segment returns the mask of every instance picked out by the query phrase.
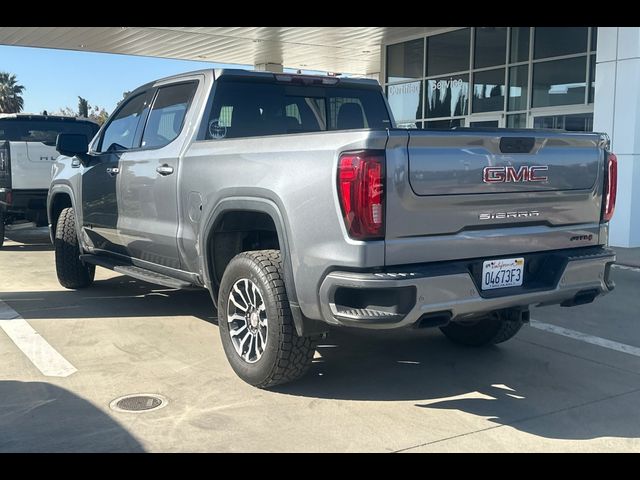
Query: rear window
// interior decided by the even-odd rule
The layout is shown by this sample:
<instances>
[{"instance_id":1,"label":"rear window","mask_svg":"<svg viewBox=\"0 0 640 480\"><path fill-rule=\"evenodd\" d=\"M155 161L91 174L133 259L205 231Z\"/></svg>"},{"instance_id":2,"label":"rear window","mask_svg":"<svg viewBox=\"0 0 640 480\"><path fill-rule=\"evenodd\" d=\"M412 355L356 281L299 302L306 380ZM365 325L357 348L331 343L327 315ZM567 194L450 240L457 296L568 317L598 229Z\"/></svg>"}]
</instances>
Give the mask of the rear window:
<instances>
[{"instance_id":1,"label":"rear window","mask_svg":"<svg viewBox=\"0 0 640 480\"><path fill-rule=\"evenodd\" d=\"M82 134L86 135L88 141L90 141L99 129L98 125L88 122L49 120L39 120L19 119L6 119L0 120L0 141L14 141L41 142L50 146L55 146L57 135L61 133Z\"/></svg>"},{"instance_id":2,"label":"rear window","mask_svg":"<svg viewBox=\"0 0 640 480\"><path fill-rule=\"evenodd\" d=\"M215 139L302 133L332 130L343 130L369 128L373 129L390 128L391 124L381 91L373 89L341 87L304 86L286 85L248 81L221 81L216 85L215 96L206 134L206 139Z\"/></svg>"}]
</instances>

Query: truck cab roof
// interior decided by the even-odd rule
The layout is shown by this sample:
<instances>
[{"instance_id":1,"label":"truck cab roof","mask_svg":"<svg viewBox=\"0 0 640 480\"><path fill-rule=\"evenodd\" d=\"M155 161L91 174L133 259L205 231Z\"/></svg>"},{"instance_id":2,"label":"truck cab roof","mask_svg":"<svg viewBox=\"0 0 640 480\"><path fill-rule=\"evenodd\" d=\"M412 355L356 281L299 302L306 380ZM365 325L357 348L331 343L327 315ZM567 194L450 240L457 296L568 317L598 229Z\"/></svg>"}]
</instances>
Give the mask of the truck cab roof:
<instances>
[{"instance_id":1,"label":"truck cab roof","mask_svg":"<svg viewBox=\"0 0 640 480\"><path fill-rule=\"evenodd\" d=\"M12 119L27 120L48 121L46 120L55 121L71 121L69 122L78 121L89 122L97 124L98 123L88 118L80 117L73 117L57 115L48 115L25 113L0 113L0 120Z\"/></svg>"}]
</instances>

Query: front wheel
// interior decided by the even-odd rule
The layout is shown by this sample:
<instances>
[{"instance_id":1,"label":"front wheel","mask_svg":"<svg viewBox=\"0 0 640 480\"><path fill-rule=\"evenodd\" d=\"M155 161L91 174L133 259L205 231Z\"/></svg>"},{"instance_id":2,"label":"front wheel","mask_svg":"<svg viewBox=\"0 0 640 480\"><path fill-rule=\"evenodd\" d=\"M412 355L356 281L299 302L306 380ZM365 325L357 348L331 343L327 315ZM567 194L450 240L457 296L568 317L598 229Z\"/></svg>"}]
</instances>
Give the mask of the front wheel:
<instances>
[{"instance_id":1,"label":"front wheel","mask_svg":"<svg viewBox=\"0 0 640 480\"><path fill-rule=\"evenodd\" d=\"M235 373L244 381L259 388L266 388L293 381L303 376L309 368L315 351L316 339L311 337L299 337L296 332L285 287L281 256L278 250L245 251L234 257L225 269L218 296L218 322L223 347L228 360Z\"/></svg>"},{"instance_id":2,"label":"front wheel","mask_svg":"<svg viewBox=\"0 0 640 480\"><path fill-rule=\"evenodd\" d=\"M440 328L447 338L455 343L470 346L481 346L505 342L515 336L519 331L523 324L523 317L528 318L528 312L509 311L507 312L494 312L484 317L468 322L452 322Z\"/></svg>"},{"instance_id":3,"label":"front wheel","mask_svg":"<svg viewBox=\"0 0 640 480\"><path fill-rule=\"evenodd\" d=\"M95 266L83 263L80 259L80 250L76 230L75 213L73 208L64 208L60 214L56 227L54 247L55 251L56 271L59 282L63 287L71 289L78 289L88 287L93 283L95 272Z\"/></svg>"}]
</instances>

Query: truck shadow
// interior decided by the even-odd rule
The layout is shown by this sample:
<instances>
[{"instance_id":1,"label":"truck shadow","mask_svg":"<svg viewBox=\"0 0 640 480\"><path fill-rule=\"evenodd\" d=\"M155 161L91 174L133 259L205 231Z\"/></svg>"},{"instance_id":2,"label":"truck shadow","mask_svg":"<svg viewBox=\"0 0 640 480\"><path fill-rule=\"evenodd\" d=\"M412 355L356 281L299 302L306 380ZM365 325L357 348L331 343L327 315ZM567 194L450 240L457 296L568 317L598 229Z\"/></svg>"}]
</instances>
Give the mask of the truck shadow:
<instances>
[{"instance_id":1,"label":"truck shadow","mask_svg":"<svg viewBox=\"0 0 640 480\"><path fill-rule=\"evenodd\" d=\"M0 298L27 320L40 318L55 319L82 318L94 319L109 318L190 315L216 324L216 312L209 292L203 289L178 290L147 283L121 275L103 280L96 280L91 287L79 290L31 291L9 292L1 292Z\"/></svg>"},{"instance_id":2,"label":"truck shadow","mask_svg":"<svg viewBox=\"0 0 640 480\"><path fill-rule=\"evenodd\" d=\"M0 452L144 452L142 445L123 426L92 404L67 390L45 382L0 381Z\"/></svg>"},{"instance_id":3,"label":"truck shadow","mask_svg":"<svg viewBox=\"0 0 640 480\"><path fill-rule=\"evenodd\" d=\"M503 345L484 348L467 348L454 345L436 330L393 332L357 332L344 330L334 332L318 346L316 357L308 375L300 381L274 388L279 393L312 398L380 402L410 402L425 412L424 424L415 425L417 429L427 427L438 410L463 412L487 419L498 426L507 425L520 431L551 439L590 439L602 437L640 438L640 416L634 414L640 394L640 374L605 365L589 358L579 358L568 348L566 354L518 337ZM520 335L526 338L528 332L524 331Z\"/></svg>"},{"instance_id":4,"label":"truck shadow","mask_svg":"<svg viewBox=\"0 0 640 480\"><path fill-rule=\"evenodd\" d=\"M598 351L576 349L575 341L540 332L536 336L525 327L518 337L500 346L476 349L454 346L436 330L375 331L335 330L318 345L316 357L307 375L297 382L273 388L274 394L325 400L369 402L407 402L426 414L416 428L428 428L442 409L486 418L496 426L507 425L521 431L552 439L589 439L603 437L640 438L640 416L635 414L640 394L640 361L637 369L608 365L592 355ZM26 319L84 318L99 321L106 318L192 316L217 324L216 313L208 292L204 290L172 290L121 276L95 282L92 288L76 291L3 292L0 297ZM223 352L216 352L217 361L226 362ZM0 415L0 440L3 431ZM4 391L0 389L0 400L4 398ZM454 414L451 421L461 421Z\"/></svg>"},{"instance_id":5,"label":"truck shadow","mask_svg":"<svg viewBox=\"0 0 640 480\"><path fill-rule=\"evenodd\" d=\"M53 246L50 241L48 227L42 227L14 228L9 225L5 231L5 241L15 242L15 244L5 244L0 251L16 251L23 252L42 251L53 250Z\"/></svg>"}]
</instances>

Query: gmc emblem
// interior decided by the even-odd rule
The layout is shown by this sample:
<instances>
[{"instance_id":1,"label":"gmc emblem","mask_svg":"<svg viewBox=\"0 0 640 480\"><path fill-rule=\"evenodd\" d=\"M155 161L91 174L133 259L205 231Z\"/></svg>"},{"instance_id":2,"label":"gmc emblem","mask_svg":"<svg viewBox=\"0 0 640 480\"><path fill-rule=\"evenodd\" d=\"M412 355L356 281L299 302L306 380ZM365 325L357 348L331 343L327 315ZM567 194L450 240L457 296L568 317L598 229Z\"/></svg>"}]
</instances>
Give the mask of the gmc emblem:
<instances>
[{"instance_id":1,"label":"gmc emblem","mask_svg":"<svg viewBox=\"0 0 640 480\"><path fill-rule=\"evenodd\" d=\"M518 169L512 166L508 166L504 167L485 167L483 170L483 183L513 183L536 182L545 182L549 179L546 175L542 175L539 173L548 171L549 166L522 166Z\"/></svg>"}]
</instances>

